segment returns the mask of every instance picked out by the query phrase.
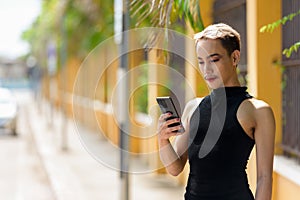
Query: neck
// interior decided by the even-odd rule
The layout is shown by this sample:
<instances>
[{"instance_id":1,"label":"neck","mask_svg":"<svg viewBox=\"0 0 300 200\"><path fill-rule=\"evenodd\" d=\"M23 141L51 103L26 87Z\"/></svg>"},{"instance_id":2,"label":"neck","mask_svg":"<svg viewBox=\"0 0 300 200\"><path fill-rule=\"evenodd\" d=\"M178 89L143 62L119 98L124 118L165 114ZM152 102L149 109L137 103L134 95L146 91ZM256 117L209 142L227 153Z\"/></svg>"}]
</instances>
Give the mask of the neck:
<instances>
[{"instance_id":1,"label":"neck","mask_svg":"<svg viewBox=\"0 0 300 200\"><path fill-rule=\"evenodd\" d=\"M233 87L241 87L241 84L239 83L235 84L231 84L219 85L221 86L214 88L210 88L214 90L220 88Z\"/></svg>"},{"instance_id":2,"label":"neck","mask_svg":"<svg viewBox=\"0 0 300 200\"><path fill-rule=\"evenodd\" d=\"M227 82L228 83L224 83L223 87L236 87L241 86L241 85L238 79L236 78L232 80Z\"/></svg>"}]
</instances>

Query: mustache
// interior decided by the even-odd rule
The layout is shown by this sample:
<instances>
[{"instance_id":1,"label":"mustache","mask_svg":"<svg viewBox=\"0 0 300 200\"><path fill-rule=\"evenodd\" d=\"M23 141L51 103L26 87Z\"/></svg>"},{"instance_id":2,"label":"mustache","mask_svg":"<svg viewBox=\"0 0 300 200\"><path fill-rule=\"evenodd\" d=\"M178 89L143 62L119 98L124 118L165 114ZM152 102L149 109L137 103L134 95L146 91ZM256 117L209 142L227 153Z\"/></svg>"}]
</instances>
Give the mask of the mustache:
<instances>
[{"instance_id":1,"label":"mustache","mask_svg":"<svg viewBox=\"0 0 300 200\"><path fill-rule=\"evenodd\" d=\"M217 75L210 74L208 75L204 75L204 79L206 80L210 79L217 78Z\"/></svg>"}]
</instances>

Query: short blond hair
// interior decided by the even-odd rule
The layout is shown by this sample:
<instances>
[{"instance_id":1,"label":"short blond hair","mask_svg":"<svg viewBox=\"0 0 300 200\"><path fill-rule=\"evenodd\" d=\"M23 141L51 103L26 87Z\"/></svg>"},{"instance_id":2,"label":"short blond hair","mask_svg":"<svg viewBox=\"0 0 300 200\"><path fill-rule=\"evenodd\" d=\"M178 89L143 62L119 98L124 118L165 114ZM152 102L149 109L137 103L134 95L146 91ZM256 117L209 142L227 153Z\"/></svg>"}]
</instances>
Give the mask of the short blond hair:
<instances>
[{"instance_id":1,"label":"short blond hair","mask_svg":"<svg viewBox=\"0 0 300 200\"><path fill-rule=\"evenodd\" d=\"M222 23L216 23L218 24L214 24L210 25L200 32L195 34L194 37L197 46L198 41L201 40L210 39L214 39L212 40L218 39L221 41L222 45L227 51L229 55L235 50L239 50L240 52L241 46L240 34L234 29L230 26L226 24Z\"/></svg>"}]
</instances>

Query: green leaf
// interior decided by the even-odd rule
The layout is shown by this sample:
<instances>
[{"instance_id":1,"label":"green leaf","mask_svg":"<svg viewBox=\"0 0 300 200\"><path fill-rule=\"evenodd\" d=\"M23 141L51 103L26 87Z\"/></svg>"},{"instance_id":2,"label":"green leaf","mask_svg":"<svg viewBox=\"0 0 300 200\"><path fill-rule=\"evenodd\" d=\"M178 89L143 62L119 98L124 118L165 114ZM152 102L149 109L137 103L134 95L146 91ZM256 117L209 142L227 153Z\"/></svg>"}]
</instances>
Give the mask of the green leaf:
<instances>
[{"instance_id":1,"label":"green leaf","mask_svg":"<svg viewBox=\"0 0 300 200\"><path fill-rule=\"evenodd\" d=\"M290 21L298 14L296 13L291 13L288 17Z\"/></svg>"},{"instance_id":2,"label":"green leaf","mask_svg":"<svg viewBox=\"0 0 300 200\"><path fill-rule=\"evenodd\" d=\"M296 45L291 46L293 47L293 51L297 52L298 48Z\"/></svg>"},{"instance_id":3,"label":"green leaf","mask_svg":"<svg viewBox=\"0 0 300 200\"><path fill-rule=\"evenodd\" d=\"M185 0L183 5L183 9L185 13L187 13L189 9L189 1Z\"/></svg>"},{"instance_id":4,"label":"green leaf","mask_svg":"<svg viewBox=\"0 0 300 200\"><path fill-rule=\"evenodd\" d=\"M191 11L189 11L185 13L185 15L189 21L192 28L194 29L195 27L193 17L190 12Z\"/></svg>"},{"instance_id":5,"label":"green leaf","mask_svg":"<svg viewBox=\"0 0 300 200\"><path fill-rule=\"evenodd\" d=\"M273 25L274 24L268 24L267 29L270 33Z\"/></svg>"},{"instance_id":6,"label":"green leaf","mask_svg":"<svg viewBox=\"0 0 300 200\"><path fill-rule=\"evenodd\" d=\"M184 1L180 0L174 0L174 6L176 11L177 9L177 13L180 18L182 18L182 17L184 13L183 5Z\"/></svg>"},{"instance_id":7,"label":"green leaf","mask_svg":"<svg viewBox=\"0 0 300 200\"><path fill-rule=\"evenodd\" d=\"M281 22L283 25L290 19L286 16L282 18Z\"/></svg>"},{"instance_id":8,"label":"green leaf","mask_svg":"<svg viewBox=\"0 0 300 200\"><path fill-rule=\"evenodd\" d=\"M197 18L196 20L200 26L201 27L199 27L202 31L204 28L202 17L199 3L201 2L198 2L197 5L197 16L198 20Z\"/></svg>"},{"instance_id":9,"label":"green leaf","mask_svg":"<svg viewBox=\"0 0 300 200\"><path fill-rule=\"evenodd\" d=\"M282 53L284 54L282 55L284 55L288 58L290 57L293 52L297 52L300 46L300 41L297 42L288 48L285 48Z\"/></svg>"},{"instance_id":10,"label":"green leaf","mask_svg":"<svg viewBox=\"0 0 300 200\"><path fill-rule=\"evenodd\" d=\"M279 27L281 25L285 25L287 21L289 21L294 20L292 19L298 15L300 15L300 8L298 11L294 13L290 13L289 15L285 16L278 20L272 23L265 25L260 28L261 31L259 32L273 32L275 28Z\"/></svg>"},{"instance_id":11,"label":"green leaf","mask_svg":"<svg viewBox=\"0 0 300 200\"><path fill-rule=\"evenodd\" d=\"M282 53L284 54L282 55L286 55L288 51L288 50L289 49L285 48Z\"/></svg>"},{"instance_id":12,"label":"green leaf","mask_svg":"<svg viewBox=\"0 0 300 200\"><path fill-rule=\"evenodd\" d=\"M262 26L259 31L262 33L266 31L267 30L267 26L265 25L266 26Z\"/></svg>"}]
</instances>

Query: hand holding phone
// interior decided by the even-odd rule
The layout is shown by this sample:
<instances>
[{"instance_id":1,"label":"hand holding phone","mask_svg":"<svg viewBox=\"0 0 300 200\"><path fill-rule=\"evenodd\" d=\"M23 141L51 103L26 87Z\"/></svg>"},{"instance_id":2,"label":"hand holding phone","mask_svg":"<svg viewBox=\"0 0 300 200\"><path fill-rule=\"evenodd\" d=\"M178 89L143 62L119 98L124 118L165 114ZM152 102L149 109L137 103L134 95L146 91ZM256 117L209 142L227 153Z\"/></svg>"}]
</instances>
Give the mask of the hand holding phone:
<instances>
[{"instance_id":1,"label":"hand holding phone","mask_svg":"<svg viewBox=\"0 0 300 200\"><path fill-rule=\"evenodd\" d=\"M169 96L165 96L167 97L157 97L156 99L162 113L170 113L173 115L166 119L167 120L168 120L176 118L180 118L179 112L177 110L171 97ZM176 132L183 133L185 130L181 122L180 120L180 122L169 125L169 127L173 127L176 126L181 125L182 128L179 130L174 132Z\"/></svg>"}]
</instances>

